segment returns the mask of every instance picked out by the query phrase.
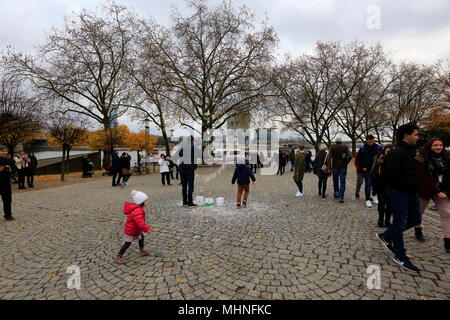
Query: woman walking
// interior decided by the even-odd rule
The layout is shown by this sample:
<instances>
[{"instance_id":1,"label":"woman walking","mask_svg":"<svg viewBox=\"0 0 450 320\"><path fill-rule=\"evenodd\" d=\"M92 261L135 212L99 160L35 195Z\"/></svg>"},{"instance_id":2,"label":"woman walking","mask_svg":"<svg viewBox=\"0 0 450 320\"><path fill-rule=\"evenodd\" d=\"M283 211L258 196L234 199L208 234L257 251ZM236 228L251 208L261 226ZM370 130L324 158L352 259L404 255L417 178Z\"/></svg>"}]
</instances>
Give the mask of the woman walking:
<instances>
[{"instance_id":1,"label":"woman walking","mask_svg":"<svg viewBox=\"0 0 450 320\"><path fill-rule=\"evenodd\" d=\"M371 179L373 191L378 195L378 212L379 216L378 221L378 227L382 228L383 226L387 227L391 227L391 213L389 201L389 198L387 197L385 180L385 161L386 157L393 147L394 145L390 144L385 146L375 158L373 167L371 173Z\"/></svg>"},{"instance_id":2,"label":"woman walking","mask_svg":"<svg viewBox=\"0 0 450 320\"><path fill-rule=\"evenodd\" d=\"M27 183L29 188L33 188L34 186L34 179L35 171L38 165L38 161L33 152L29 152L28 154L29 164L27 175Z\"/></svg>"},{"instance_id":3,"label":"woman walking","mask_svg":"<svg viewBox=\"0 0 450 320\"><path fill-rule=\"evenodd\" d=\"M122 181L123 181L121 186L123 187L127 187L128 185L128 181L131 176L131 159L130 155L124 152L121 157L120 160L121 164L122 176L123 177Z\"/></svg>"},{"instance_id":4,"label":"woman walking","mask_svg":"<svg viewBox=\"0 0 450 320\"><path fill-rule=\"evenodd\" d=\"M445 150L444 142L439 138L431 138L426 142L424 146L420 148L416 157L417 165L417 172L419 180L420 211L422 215L428 206L430 200L433 199L438 209L444 236L444 245L447 253L450 253L450 202L449 198L450 192L450 156L449 152ZM416 238L420 241L424 241L421 225L415 227Z\"/></svg>"},{"instance_id":5,"label":"woman walking","mask_svg":"<svg viewBox=\"0 0 450 320\"><path fill-rule=\"evenodd\" d=\"M302 146L298 146L296 152L295 151L294 172L294 180L298 188L298 190L296 194L296 197L302 197L303 195L303 183L302 183L305 171L305 148Z\"/></svg>"},{"instance_id":6,"label":"woman walking","mask_svg":"<svg viewBox=\"0 0 450 320\"><path fill-rule=\"evenodd\" d=\"M319 194L322 198L326 198L327 180L328 178L331 174L329 170L327 169L326 164L326 158L328 154L328 151L326 145L322 144L319 147L320 151L317 154L314 162L314 166L313 171L316 176L317 174L318 180L319 178L318 184L318 188Z\"/></svg>"}]
</instances>

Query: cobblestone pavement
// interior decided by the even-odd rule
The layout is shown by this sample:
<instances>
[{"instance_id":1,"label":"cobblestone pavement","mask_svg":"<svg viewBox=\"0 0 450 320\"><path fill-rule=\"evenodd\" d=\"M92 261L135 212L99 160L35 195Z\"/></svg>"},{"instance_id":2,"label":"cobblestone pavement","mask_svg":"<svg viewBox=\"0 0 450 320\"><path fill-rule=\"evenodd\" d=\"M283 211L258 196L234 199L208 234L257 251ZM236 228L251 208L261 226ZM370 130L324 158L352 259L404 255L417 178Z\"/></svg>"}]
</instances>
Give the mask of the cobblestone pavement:
<instances>
[{"instance_id":1,"label":"cobblestone pavement","mask_svg":"<svg viewBox=\"0 0 450 320\"><path fill-rule=\"evenodd\" d=\"M424 271L419 275L408 273L394 263L391 256L381 247L374 235L381 230L376 227L377 216L376 208L366 209L363 200L353 200L355 176L350 174L347 180L347 200L343 205L331 199L320 199L316 193L316 179L311 173L305 176L305 197L295 198L296 191L291 172L283 176L257 176L257 186L252 188L248 209L234 209L235 186L231 185L231 168L220 172L213 181L197 183L195 195L224 197L226 202L223 208L187 208L180 205L181 188L176 180L173 186L160 186L160 175L131 177L129 189L112 188L108 181L96 181L15 195L13 201L14 222L0 221L0 299L446 299L450 298L450 255L444 252L438 213L428 211L424 220L425 233L429 240L423 243L415 241L413 231L405 233L405 244L414 263ZM154 231L146 237L146 248L152 251L150 256L139 257L137 242L125 253L126 265L116 265L114 258L122 244L125 217L122 212L123 201L128 200L132 187L146 192L149 196L148 220ZM81 290L67 289L67 282L70 276L65 268L72 265L80 266L81 273ZM368 265L379 265L381 269L381 289L368 290ZM198 169L202 176L211 174L218 169Z\"/></svg>"}]
</instances>

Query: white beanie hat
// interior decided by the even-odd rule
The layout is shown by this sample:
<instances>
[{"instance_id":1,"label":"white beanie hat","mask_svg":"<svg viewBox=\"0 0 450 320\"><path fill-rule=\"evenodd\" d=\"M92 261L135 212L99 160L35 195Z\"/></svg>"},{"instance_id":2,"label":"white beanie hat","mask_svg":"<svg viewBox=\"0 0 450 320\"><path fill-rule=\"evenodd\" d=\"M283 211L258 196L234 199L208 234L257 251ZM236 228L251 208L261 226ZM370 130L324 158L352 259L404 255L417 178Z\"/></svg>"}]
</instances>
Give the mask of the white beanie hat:
<instances>
[{"instance_id":1,"label":"white beanie hat","mask_svg":"<svg viewBox=\"0 0 450 320\"><path fill-rule=\"evenodd\" d=\"M133 201L136 205L140 205L145 202L148 198L148 196L144 193L140 191L132 190L131 193L131 195L133 199Z\"/></svg>"}]
</instances>

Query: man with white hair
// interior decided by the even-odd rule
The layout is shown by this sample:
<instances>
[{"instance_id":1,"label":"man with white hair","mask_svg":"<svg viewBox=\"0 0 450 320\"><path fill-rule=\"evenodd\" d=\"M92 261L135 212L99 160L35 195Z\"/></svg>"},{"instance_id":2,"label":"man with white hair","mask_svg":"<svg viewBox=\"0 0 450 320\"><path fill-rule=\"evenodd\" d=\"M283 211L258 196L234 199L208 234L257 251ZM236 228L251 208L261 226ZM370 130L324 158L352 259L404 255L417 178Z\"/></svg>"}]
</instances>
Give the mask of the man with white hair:
<instances>
[{"instance_id":1,"label":"man with white hair","mask_svg":"<svg viewBox=\"0 0 450 320\"><path fill-rule=\"evenodd\" d=\"M329 153L327 157L327 169L331 171L333 175L334 198L339 200L340 204L344 202L344 198L346 185L347 167L353 156L348 147L342 143L342 138L338 137L335 144L330 147Z\"/></svg>"}]
</instances>

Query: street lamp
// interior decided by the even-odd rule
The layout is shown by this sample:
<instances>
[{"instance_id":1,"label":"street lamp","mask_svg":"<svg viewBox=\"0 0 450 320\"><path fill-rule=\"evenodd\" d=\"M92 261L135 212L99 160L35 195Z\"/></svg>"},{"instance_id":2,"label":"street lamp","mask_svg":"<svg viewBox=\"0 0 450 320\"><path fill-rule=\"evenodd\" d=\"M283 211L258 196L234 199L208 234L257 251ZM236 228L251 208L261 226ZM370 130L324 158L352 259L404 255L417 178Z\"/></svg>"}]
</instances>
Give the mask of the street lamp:
<instances>
[{"instance_id":1,"label":"street lamp","mask_svg":"<svg viewBox=\"0 0 450 320\"><path fill-rule=\"evenodd\" d=\"M149 118L145 118L144 121L145 125L146 139L146 146L147 144L146 151L146 160L148 157L148 148L150 132L150 120Z\"/></svg>"}]
</instances>

